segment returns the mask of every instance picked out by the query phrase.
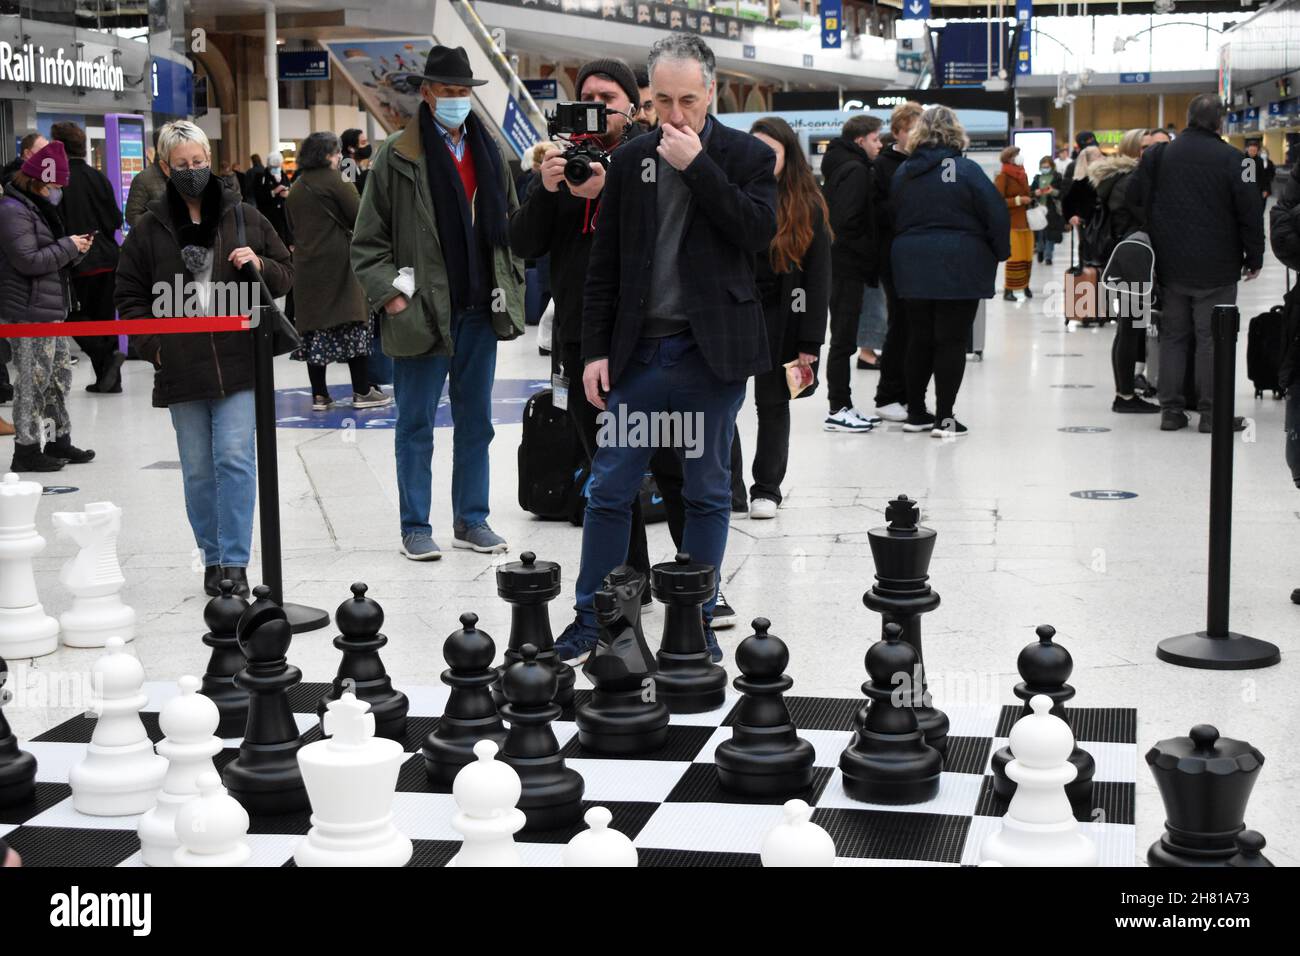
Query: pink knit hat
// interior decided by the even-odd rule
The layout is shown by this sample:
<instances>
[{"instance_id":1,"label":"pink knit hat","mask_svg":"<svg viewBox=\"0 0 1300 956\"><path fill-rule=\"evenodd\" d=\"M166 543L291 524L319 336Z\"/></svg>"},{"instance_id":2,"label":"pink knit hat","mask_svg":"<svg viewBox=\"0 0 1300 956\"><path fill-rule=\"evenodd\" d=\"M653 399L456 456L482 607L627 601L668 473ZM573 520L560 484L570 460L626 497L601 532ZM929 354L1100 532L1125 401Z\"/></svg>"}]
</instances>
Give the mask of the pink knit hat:
<instances>
[{"instance_id":1,"label":"pink knit hat","mask_svg":"<svg viewBox=\"0 0 1300 956\"><path fill-rule=\"evenodd\" d=\"M52 141L31 156L21 165L21 171L35 181L49 185L67 186L70 176L69 165L64 144L59 141Z\"/></svg>"}]
</instances>

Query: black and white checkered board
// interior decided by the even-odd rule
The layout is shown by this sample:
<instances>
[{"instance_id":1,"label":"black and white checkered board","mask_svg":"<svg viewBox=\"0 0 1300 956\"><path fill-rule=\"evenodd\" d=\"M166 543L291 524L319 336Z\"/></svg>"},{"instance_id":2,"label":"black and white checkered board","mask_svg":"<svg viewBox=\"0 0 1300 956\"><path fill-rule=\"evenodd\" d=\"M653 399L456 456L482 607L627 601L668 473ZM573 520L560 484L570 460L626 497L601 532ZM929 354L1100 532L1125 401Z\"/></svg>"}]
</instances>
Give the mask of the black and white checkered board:
<instances>
[{"instance_id":1,"label":"black and white checkered board","mask_svg":"<svg viewBox=\"0 0 1300 956\"><path fill-rule=\"evenodd\" d=\"M815 807L814 818L835 840L840 865L969 865L977 862L978 848L1006 807L992 792L991 754L1004 743L1020 707L946 708L951 722L948 759L938 796L930 803L901 807L862 804L846 797L837 765L863 699L787 698L795 724L816 749L815 784L803 797ZM553 725L568 762L586 781L585 801L609 807L615 827L633 839L643 866L758 865L763 835L782 818L779 800L753 801L720 790L711 761L716 745L728 737L737 695L731 690L724 708L704 715L673 715L667 745L656 755L631 759L596 757L580 748L570 712ZM31 805L0 809L0 834L33 866L139 866L138 817L94 818L72 810L68 771L83 758L95 721L76 716L23 746L38 759L37 792ZM1095 808L1085 826L1098 845L1102 866L1135 865L1136 714L1132 709L1070 709L1075 736L1096 760ZM395 825L415 842L413 866L441 866L457 852L460 836L450 827L455 805L449 792L438 792L428 783L419 749L444 708L446 687L405 689L412 703L404 747L412 756L401 769L394 806ZM253 819L249 837L253 865L285 865L309 826L307 812ZM520 835L517 839L526 865L559 865L562 845L584 825L569 830ZM303 683L291 691L292 704L306 743L322 738L314 708L327 684ZM172 683L150 683L143 720L154 742L161 740L157 710L178 691ZM237 738L215 758L219 770L236 756Z\"/></svg>"}]
</instances>

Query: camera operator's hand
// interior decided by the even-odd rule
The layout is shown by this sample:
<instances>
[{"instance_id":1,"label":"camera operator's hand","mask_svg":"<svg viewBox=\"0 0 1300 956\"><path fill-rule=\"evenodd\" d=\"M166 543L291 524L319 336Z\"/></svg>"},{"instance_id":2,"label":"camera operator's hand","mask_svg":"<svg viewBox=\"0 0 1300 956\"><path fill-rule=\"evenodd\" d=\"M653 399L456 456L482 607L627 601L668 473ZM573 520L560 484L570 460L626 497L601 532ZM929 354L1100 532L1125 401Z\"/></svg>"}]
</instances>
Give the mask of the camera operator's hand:
<instances>
[{"instance_id":1,"label":"camera operator's hand","mask_svg":"<svg viewBox=\"0 0 1300 956\"><path fill-rule=\"evenodd\" d=\"M689 127L684 131L670 125L664 125L662 139L656 150L670 165L679 171L685 170L702 150L702 145L697 133Z\"/></svg>"},{"instance_id":2,"label":"camera operator's hand","mask_svg":"<svg viewBox=\"0 0 1300 956\"><path fill-rule=\"evenodd\" d=\"M564 181L564 170L566 163L565 157L559 151L547 156L541 165L540 172L543 186L546 190L554 193L559 191L560 184Z\"/></svg>"},{"instance_id":3,"label":"camera operator's hand","mask_svg":"<svg viewBox=\"0 0 1300 956\"><path fill-rule=\"evenodd\" d=\"M582 379L585 394L589 403L598 409L606 410L606 403L602 391L606 396L609 391L609 364L608 359L596 359L585 366Z\"/></svg>"},{"instance_id":4,"label":"camera operator's hand","mask_svg":"<svg viewBox=\"0 0 1300 956\"><path fill-rule=\"evenodd\" d=\"M606 170L603 164L598 162L589 163L591 175L587 181L580 185L568 184L569 192L578 198L591 199L598 198L604 186L606 178Z\"/></svg>"}]
</instances>

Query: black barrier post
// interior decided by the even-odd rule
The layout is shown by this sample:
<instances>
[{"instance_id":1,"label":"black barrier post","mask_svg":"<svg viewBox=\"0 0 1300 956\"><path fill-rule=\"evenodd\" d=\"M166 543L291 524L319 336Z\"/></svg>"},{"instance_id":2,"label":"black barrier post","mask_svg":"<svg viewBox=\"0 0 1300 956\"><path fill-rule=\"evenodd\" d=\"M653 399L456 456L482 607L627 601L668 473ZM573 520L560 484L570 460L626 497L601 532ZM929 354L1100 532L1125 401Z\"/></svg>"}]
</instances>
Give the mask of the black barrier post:
<instances>
[{"instance_id":1,"label":"black barrier post","mask_svg":"<svg viewBox=\"0 0 1300 956\"><path fill-rule=\"evenodd\" d=\"M283 607L294 634L326 627L330 621L330 614L325 610L283 601L276 425L274 401L274 323L264 308L253 334L255 355L255 418L259 514L261 529L261 558L262 582L270 588L272 599ZM266 295L265 286L261 286L261 294Z\"/></svg>"},{"instance_id":2,"label":"black barrier post","mask_svg":"<svg viewBox=\"0 0 1300 956\"><path fill-rule=\"evenodd\" d=\"M1240 323L1240 311L1233 305L1218 305L1212 313L1212 333L1214 341L1213 408L1211 452L1207 625L1206 630L1164 639L1157 647L1156 656L1163 661L1185 667L1225 670L1261 668L1280 663L1280 650L1273 643L1229 631L1231 541L1236 347Z\"/></svg>"}]
</instances>

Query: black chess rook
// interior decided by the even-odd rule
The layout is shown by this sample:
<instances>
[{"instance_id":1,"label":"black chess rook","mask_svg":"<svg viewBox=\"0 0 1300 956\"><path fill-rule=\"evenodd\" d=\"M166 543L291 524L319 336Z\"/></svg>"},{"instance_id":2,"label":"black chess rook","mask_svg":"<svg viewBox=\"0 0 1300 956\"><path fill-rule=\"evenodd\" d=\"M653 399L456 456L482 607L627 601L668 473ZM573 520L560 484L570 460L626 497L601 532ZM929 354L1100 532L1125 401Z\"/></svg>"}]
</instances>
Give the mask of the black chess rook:
<instances>
[{"instance_id":1,"label":"black chess rook","mask_svg":"<svg viewBox=\"0 0 1300 956\"><path fill-rule=\"evenodd\" d=\"M333 639L334 646L343 654L336 677L318 704L318 715L323 722L329 704L347 692L368 703L375 720L375 736L400 740L405 733L409 704L405 694L394 688L379 653L389 639L379 631L383 627L384 613L380 605L367 596L367 584L357 582L351 585L352 598L341 603L335 613L335 622L341 633Z\"/></svg>"},{"instance_id":2,"label":"black chess rook","mask_svg":"<svg viewBox=\"0 0 1300 956\"><path fill-rule=\"evenodd\" d=\"M497 681L491 690L498 707L506 700L501 690L500 677L507 667L521 659L521 649L527 643L537 648L537 660L556 674L556 703L566 709L572 706L575 677L572 667L560 660L554 650L554 641L549 616L549 602L559 594L561 589L561 569L558 563L537 559L532 551L524 551L517 562L508 563L496 569L497 594L511 606L511 626L507 645Z\"/></svg>"},{"instance_id":3,"label":"black chess rook","mask_svg":"<svg viewBox=\"0 0 1300 956\"><path fill-rule=\"evenodd\" d=\"M448 636L443 646L443 656L448 665L439 678L450 688L445 708L434 729L426 738L422 749L427 775L432 782L441 786L451 786L458 771L476 758L472 748L481 739L492 739L500 748L504 743L507 732L489 688L497 680L497 672L491 665L495 655L495 644L487 633L477 628L478 616L470 611L460 616L461 628Z\"/></svg>"},{"instance_id":4,"label":"black chess rook","mask_svg":"<svg viewBox=\"0 0 1300 956\"><path fill-rule=\"evenodd\" d=\"M8 678L8 666L4 659L0 657L0 807L9 807L29 801L34 795L37 761L33 755L20 749L3 712L3 707L11 698L11 693L4 688Z\"/></svg>"},{"instance_id":5,"label":"black chess rook","mask_svg":"<svg viewBox=\"0 0 1300 956\"><path fill-rule=\"evenodd\" d=\"M221 739L241 736L246 728L249 702L248 692L236 685L235 677L245 666L246 662L236 635L239 620L249 605L247 601L234 593L234 582L222 579L219 586L220 594L209 600L204 610L204 620L209 630L202 637L203 643L212 649L206 669L201 680L200 692L212 700L218 709L220 719L216 733Z\"/></svg>"},{"instance_id":6,"label":"black chess rook","mask_svg":"<svg viewBox=\"0 0 1300 956\"><path fill-rule=\"evenodd\" d=\"M654 565L651 570L652 592L654 597L665 605L665 616L660 647L657 655L658 673L656 685L658 695L672 713L681 714L705 712L719 708L724 704L727 678L725 669L712 662L704 633L703 605L716 594L716 570L710 565L694 563L687 554L678 553L673 561Z\"/></svg>"}]
</instances>

